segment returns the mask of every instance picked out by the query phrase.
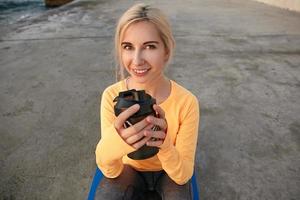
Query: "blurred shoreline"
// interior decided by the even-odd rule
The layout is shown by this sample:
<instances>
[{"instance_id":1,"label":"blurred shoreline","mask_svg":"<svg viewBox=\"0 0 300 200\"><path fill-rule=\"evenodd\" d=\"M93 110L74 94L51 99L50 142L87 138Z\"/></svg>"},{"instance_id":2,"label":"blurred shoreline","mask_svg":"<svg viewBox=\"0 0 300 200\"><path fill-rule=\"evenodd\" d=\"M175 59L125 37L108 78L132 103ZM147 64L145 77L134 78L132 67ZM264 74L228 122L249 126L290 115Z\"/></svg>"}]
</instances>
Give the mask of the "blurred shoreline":
<instances>
[{"instance_id":1,"label":"blurred shoreline","mask_svg":"<svg viewBox=\"0 0 300 200\"><path fill-rule=\"evenodd\" d=\"M50 10L49 8L45 7L44 1L42 0L1 0L0 3L0 27L1 25L0 37L2 37L5 35L18 24L21 23L21 24Z\"/></svg>"},{"instance_id":2,"label":"blurred shoreline","mask_svg":"<svg viewBox=\"0 0 300 200\"><path fill-rule=\"evenodd\" d=\"M11 25L16 23L22 20L30 18L38 15L50 9L46 7L45 6L43 0L3 0L5 1L0 1L0 24L3 25Z\"/></svg>"}]
</instances>

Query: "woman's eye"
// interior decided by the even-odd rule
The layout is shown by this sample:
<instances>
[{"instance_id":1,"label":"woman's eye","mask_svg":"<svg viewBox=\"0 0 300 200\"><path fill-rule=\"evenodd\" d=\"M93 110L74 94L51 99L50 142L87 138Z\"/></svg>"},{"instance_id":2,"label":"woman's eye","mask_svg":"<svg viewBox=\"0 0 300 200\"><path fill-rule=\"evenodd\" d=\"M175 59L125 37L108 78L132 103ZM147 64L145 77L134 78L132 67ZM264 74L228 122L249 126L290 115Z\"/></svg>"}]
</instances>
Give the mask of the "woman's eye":
<instances>
[{"instance_id":1,"label":"woman's eye","mask_svg":"<svg viewBox=\"0 0 300 200\"><path fill-rule=\"evenodd\" d=\"M125 50L131 50L133 48L129 45L124 45L121 47Z\"/></svg>"},{"instance_id":2,"label":"woman's eye","mask_svg":"<svg viewBox=\"0 0 300 200\"><path fill-rule=\"evenodd\" d=\"M148 45L147 44L146 49L156 49L156 46L154 45Z\"/></svg>"}]
</instances>

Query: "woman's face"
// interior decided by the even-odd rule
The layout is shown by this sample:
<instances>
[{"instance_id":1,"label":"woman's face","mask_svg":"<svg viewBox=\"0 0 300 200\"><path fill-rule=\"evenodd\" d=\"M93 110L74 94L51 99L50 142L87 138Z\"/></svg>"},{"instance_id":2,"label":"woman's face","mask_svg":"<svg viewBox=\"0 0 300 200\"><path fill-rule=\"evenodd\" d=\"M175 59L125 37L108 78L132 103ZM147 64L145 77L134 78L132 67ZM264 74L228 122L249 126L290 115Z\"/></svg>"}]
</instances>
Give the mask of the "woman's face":
<instances>
[{"instance_id":1,"label":"woman's face","mask_svg":"<svg viewBox=\"0 0 300 200\"><path fill-rule=\"evenodd\" d=\"M162 40L157 29L154 24L148 21L142 21L135 23L131 24L125 31L122 39L121 40L121 57L123 65L134 80L138 83L146 83L152 80L154 80L158 77L163 75L163 70L168 58L168 55Z\"/></svg>"}]
</instances>

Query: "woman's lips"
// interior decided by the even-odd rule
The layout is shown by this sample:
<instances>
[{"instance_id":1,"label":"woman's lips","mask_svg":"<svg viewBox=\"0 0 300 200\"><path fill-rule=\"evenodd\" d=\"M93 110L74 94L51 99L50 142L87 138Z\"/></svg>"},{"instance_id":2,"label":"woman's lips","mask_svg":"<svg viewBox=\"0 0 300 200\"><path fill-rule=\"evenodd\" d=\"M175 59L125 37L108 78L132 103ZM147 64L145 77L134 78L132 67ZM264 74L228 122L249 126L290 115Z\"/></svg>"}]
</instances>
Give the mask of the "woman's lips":
<instances>
[{"instance_id":1,"label":"woman's lips","mask_svg":"<svg viewBox=\"0 0 300 200\"><path fill-rule=\"evenodd\" d=\"M134 69L132 70L136 76L145 76L150 69Z\"/></svg>"}]
</instances>

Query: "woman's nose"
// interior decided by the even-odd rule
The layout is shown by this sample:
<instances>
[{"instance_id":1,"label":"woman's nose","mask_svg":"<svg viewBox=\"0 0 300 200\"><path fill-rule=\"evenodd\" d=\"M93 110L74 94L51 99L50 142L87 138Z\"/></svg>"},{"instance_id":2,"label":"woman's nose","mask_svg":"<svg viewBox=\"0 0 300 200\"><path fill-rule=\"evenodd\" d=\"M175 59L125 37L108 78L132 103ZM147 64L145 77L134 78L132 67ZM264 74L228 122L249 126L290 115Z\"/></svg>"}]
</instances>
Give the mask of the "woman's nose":
<instances>
[{"instance_id":1,"label":"woman's nose","mask_svg":"<svg viewBox=\"0 0 300 200\"><path fill-rule=\"evenodd\" d=\"M145 62L141 51L137 50L138 51L135 51L133 59L133 64L137 66L145 64L143 63Z\"/></svg>"}]
</instances>

